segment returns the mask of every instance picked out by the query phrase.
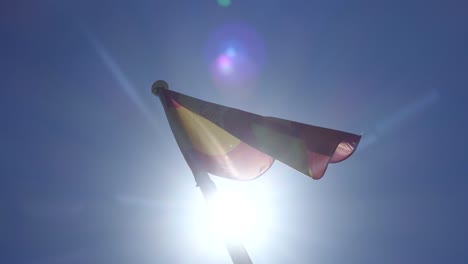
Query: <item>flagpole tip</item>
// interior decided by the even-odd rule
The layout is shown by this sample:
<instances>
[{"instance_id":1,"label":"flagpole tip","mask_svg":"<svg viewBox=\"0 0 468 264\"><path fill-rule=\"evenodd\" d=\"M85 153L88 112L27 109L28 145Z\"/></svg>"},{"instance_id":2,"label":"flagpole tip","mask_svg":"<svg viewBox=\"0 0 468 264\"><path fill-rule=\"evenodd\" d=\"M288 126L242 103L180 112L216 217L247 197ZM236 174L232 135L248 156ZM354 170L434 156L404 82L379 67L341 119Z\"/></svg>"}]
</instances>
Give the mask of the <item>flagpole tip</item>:
<instances>
[{"instance_id":1,"label":"flagpole tip","mask_svg":"<svg viewBox=\"0 0 468 264\"><path fill-rule=\"evenodd\" d=\"M156 96L159 96L159 90L162 89L169 89L169 87L168 83L163 80L158 80L153 84L151 89L152 93Z\"/></svg>"}]
</instances>

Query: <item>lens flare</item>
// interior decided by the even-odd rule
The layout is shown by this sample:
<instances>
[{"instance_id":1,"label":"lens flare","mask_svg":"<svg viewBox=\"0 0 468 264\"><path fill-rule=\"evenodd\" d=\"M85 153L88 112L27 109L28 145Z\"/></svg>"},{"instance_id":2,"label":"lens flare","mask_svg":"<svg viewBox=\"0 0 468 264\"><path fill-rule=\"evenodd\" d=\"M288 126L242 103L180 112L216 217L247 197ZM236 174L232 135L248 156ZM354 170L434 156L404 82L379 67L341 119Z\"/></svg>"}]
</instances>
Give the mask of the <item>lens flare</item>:
<instances>
[{"instance_id":1,"label":"lens flare","mask_svg":"<svg viewBox=\"0 0 468 264\"><path fill-rule=\"evenodd\" d=\"M217 67L219 68L220 72L226 75L232 73L233 69L233 62L231 58L226 54L223 54L219 56L217 60Z\"/></svg>"},{"instance_id":2,"label":"lens flare","mask_svg":"<svg viewBox=\"0 0 468 264\"><path fill-rule=\"evenodd\" d=\"M231 5L231 0L217 0L218 4L223 7L227 7Z\"/></svg>"},{"instance_id":3,"label":"lens flare","mask_svg":"<svg viewBox=\"0 0 468 264\"><path fill-rule=\"evenodd\" d=\"M207 62L211 67L211 72L213 83L217 88L227 92L231 91L230 95L242 95L254 88L257 77L265 58L265 51L263 42L257 32L250 27L244 24L236 23L238 24L229 24L222 27L213 33L207 43L205 50L205 58Z\"/></svg>"},{"instance_id":4,"label":"lens flare","mask_svg":"<svg viewBox=\"0 0 468 264\"><path fill-rule=\"evenodd\" d=\"M229 47L226 51L226 53L225 53L228 57L233 58L236 56L236 51L233 47Z\"/></svg>"}]
</instances>

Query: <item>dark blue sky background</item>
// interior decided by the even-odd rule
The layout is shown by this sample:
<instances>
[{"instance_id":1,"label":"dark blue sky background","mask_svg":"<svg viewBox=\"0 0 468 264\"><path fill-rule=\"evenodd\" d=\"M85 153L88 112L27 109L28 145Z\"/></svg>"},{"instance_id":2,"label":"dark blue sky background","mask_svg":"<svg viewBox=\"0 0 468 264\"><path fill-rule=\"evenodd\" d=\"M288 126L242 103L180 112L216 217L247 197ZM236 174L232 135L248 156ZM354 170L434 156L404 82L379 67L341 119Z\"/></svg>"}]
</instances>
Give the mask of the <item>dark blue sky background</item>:
<instances>
[{"instance_id":1,"label":"dark blue sky background","mask_svg":"<svg viewBox=\"0 0 468 264\"><path fill-rule=\"evenodd\" d=\"M220 7L216 1L57 1L3 1L0 5L0 263L229 263L229 258L221 243L211 236L203 211L204 202L174 140L159 102L150 92L150 86L157 78L168 81L172 89L202 99L254 112L357 133L364 132L364 138L357 152L348 161L330 166L323 180L315 181L277 162L264 176L252 182L240 183L215 179L220 188L248 189L266 202L267 220L258 225L259 235L245 243L255 263L464 263L468 260L468 191L466 148L467 143L468 21L466 1L233 1L229 7ZM235 68L243 79L237 87L212 70L219 51L228 48L233 42L255 70Z\"/></svg>"}]
</instances>

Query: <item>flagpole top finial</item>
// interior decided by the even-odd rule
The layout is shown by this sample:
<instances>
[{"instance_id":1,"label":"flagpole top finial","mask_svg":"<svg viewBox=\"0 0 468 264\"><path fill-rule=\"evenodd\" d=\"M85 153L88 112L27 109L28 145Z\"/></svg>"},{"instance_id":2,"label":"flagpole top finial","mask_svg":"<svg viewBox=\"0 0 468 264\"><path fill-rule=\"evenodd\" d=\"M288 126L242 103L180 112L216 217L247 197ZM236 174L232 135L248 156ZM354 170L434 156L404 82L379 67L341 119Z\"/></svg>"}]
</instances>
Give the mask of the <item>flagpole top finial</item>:
<instances>
[{"instance_id":1,"label":"flagpole top finial","mask_svg":"<svg viewBox=\"0 0 468 264\"><path fill-rule=\"evenodd\" d=\"M158 80L153 84L151 89L153 94L156 96L159 96L159 90L162 89L169 89L169 85L163 80Z\"/></svg>"}]
</instances>

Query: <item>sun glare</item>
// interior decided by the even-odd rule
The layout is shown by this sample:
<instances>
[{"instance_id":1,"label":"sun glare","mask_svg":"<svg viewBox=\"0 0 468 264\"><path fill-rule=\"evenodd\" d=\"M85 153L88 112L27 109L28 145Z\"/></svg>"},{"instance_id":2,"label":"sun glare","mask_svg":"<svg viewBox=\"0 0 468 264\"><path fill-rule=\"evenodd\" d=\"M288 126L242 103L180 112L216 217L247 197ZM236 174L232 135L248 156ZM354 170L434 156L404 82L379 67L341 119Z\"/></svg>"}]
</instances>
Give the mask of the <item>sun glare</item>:
<instances>
[{"instance_id":1,"label":"sun glare","mask_svg":"<svg viewBox=\"0 0 468 264\"><path fill-rule=\"evenodd\" d=\"M271 205L271 197L267 185L261 181L239 182L226 179L216 179L217 190L216 194L207 201L202 200L195 202L200 206L193 209L193 215L190 217L192 234L197 238L197 246L202 250L212 250L215 245L224 244L221 242L232 242L236 243L240 242L250 249L255 250L262 250L269 240L274 227L274 209ZM221 247L223 254L225 249Z\"/></svg>"},{"instance_id":2,"label":"sun glare","mask_svg":"<svg viewBox=\"0 0 468 264\"><path fill-rule=\"evenodd\" d=\"M257 223L257 210L253 201L249 201L245 194L237 192L219 192L210 203L210 212L212 215L213 226L216 232L228 238L245 239L251 234Z\"/></svg>"}]
</instances>

